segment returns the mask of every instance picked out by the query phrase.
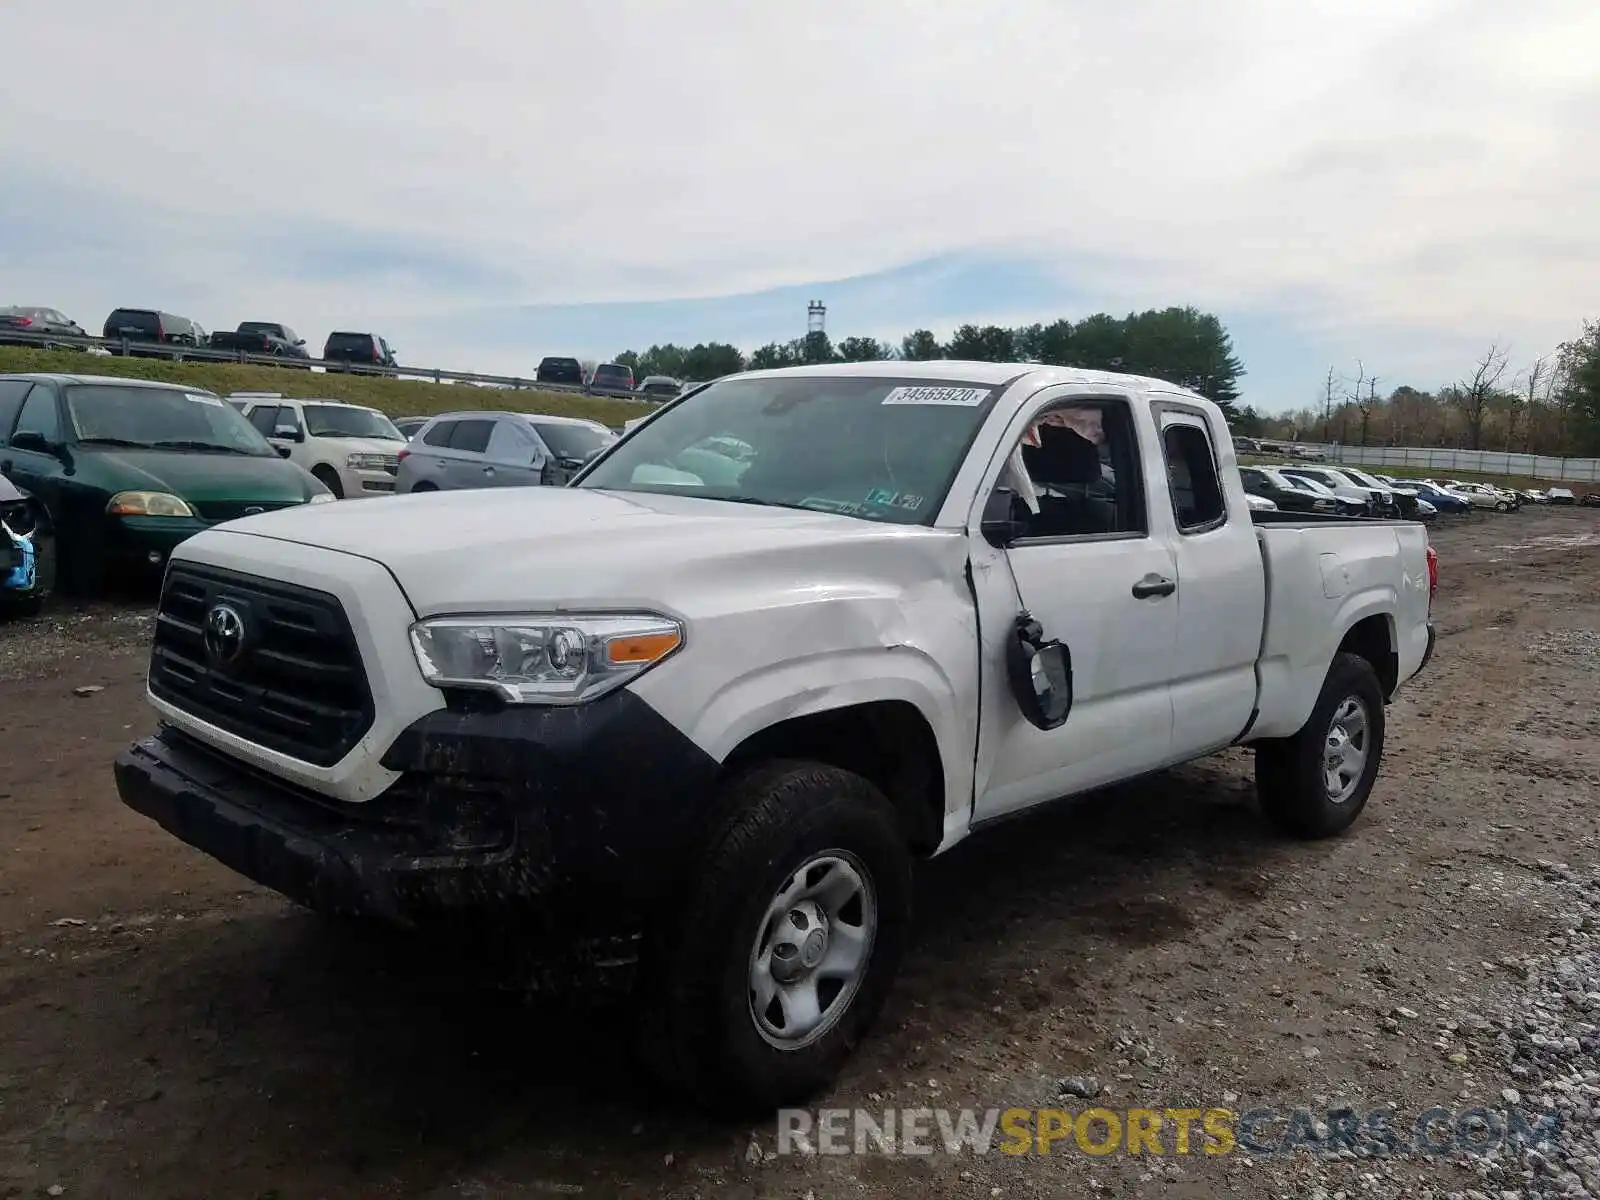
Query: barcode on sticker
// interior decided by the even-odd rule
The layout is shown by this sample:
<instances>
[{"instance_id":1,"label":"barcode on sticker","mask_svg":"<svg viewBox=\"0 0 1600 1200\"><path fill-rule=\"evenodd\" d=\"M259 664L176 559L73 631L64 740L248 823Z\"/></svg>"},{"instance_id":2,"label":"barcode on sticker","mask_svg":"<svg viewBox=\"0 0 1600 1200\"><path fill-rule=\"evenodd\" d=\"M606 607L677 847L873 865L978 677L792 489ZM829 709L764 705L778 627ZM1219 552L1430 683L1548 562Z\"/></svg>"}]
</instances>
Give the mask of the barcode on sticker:
<instances>
[{"instance_id":1,"label":"barcode on sticker","mask_svg":"<svg viewBox=\"0 0 1600 1200\"><path fill-rule=\"evenodd\" d=\"M883 400L883 404L976 406L989 396L991 389L938 386L904 386L891 389Z\"/></svg>"}]
</instances>

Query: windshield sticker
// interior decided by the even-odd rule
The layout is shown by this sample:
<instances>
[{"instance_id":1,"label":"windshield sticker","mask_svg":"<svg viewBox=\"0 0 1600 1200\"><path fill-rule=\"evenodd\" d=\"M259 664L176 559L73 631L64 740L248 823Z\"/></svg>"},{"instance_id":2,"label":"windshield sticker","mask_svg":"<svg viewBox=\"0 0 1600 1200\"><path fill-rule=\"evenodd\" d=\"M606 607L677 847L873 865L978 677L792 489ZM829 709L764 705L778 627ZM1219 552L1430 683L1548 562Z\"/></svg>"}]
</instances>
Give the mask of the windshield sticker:
<instances>
[{"instance_id":1,"label":"windshield sticker","mask_svg":"<svg viewBox=\"0 0 1600 1200\"><path fill-rule=\"evenodd\" d=\"M223 403L220 399L216 397L193 393L185 393L185 397L192 402L203 404L216 407L222 407Z\"/></svg>"},{"instance_id":2,"label":"windshield sticker","mask_svg":"<svg viewBox=\"0 0 1600 1200\"><path fill-rule=\"evenodd\" d=\"M933 386L917 387L898 387L891 389L882 401L882 405L920 405L975 406L982 403L990 394L992 389Z\"/></svg>"},{"instance_id":3,"label":"windshield sticker","mask_svg":"<svg viewBox=\"0 0 1600 1200\"><path fill-rule=\"evenodd\" d=\"M864 502L866 506L893 508L913 512L921 508L925 498L918 494L906 492L901 493L881 487L872 489Z\"/></svg>"},{"instance_id":4,"label":"windshield sticker","mask_svg":"<svg viewBox=\"0 0 1600 1200\"><path fill-rule=\"evenodd\" d=\"M863 506L854 502L844 501L821 497L807 497L799 501L799 507L841 515L855 515L860 512Z\"/></svg>"}]
</instances>

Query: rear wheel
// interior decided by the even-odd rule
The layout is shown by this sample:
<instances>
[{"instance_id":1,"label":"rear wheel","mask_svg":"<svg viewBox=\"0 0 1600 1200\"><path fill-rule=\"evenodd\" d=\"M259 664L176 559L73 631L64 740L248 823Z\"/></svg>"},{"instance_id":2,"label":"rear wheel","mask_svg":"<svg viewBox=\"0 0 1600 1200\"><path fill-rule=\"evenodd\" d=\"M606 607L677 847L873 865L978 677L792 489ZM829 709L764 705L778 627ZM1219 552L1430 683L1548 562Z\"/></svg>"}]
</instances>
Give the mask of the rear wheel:
<instances>
[{"instance_id":1,"label":"rear wheel","mask_svg":"<svg viewBox=\"0 0 1600 1200\"><path fill-rule=\"evenodd\" d=\"M1385 730L1384 696L1373 665L1356 654L1337 653L1312 712L1302 729L1291 737L1261 742L1256 747L1256 784L1262 811L1282 830L1297 837L1322 838L1341 833L1352 824L1366 804L1380 766Z\"/></svg>"},{"instance_id":2,"label":"rear wheel","mask_svg":"<svg viewBox=\"0 0 1600 1200\"><path fill-rule=\"evenodd\" d=\"M344 495L341 481L336 471L325 465L319 464L313 468L311 473L320 482L337 498L342 499Z\"/></svg>"},{"instance_id":3,"label":"rear wheel","mask_svg":"<svg viewBox=\"0 0 1600 1200\"><path fill-rule=\"evenodd\" d=\"M413 486L410 490L414 493L431 492L439 490L434 483L426 481L422 481Z\"/></svg>"},{"instance_id":4,"label":"rear wheel","mask_svg":"<svg viewBox=\"0 0 1600 1200\"><path fill-rule=\"evenodd\" d=\"M665 1082L686 1089L705 1106L722 1111L754 1111L801 1102L831 1082L880 1009L894 980L908 937L911 915L911 859L894 808L876 787L852 772L812 763L778 762L754 770L726 785L720 807L728 816L706 845L683 904L674 908L668 927L651 942L642 1028L644 1058Z\"/></svg>"}]
</instances>

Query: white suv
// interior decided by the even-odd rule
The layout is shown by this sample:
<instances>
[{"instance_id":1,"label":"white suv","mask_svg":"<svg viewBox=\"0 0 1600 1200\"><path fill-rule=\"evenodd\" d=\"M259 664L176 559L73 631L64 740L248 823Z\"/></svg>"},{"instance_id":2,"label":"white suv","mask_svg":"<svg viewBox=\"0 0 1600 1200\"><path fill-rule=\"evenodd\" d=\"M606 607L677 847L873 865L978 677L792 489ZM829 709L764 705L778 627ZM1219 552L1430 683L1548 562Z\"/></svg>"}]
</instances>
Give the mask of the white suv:
<instances>
[{"instance_id":1,"label":"white suv","mask_svg":"<svg viewBox=\"0 0 1600 1200\"><path fill-rule=\"evenodd\" d=\"M310 472L339 499L393 494L399 453L407 440L382 411L328 399L242 398L241 410L250 422L291 461Z\"/></svg>"}]
</instances>

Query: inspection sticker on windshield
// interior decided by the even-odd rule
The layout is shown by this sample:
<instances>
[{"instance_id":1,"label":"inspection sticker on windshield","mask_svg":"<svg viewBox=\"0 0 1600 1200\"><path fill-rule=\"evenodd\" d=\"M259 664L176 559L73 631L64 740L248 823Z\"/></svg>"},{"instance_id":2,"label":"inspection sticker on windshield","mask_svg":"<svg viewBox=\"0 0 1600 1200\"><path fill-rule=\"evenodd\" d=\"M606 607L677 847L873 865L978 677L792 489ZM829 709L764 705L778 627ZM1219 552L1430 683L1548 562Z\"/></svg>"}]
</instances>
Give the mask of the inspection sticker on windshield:
<instances>
[{"instance_id":1,"label":"inspection sticker on windshield","mask_svg":"<svg viewBox=\"0 0 1600 1200\"><path fill-rule=\"evenodd\" d=\"M976 406L990 395L991 389L938 386L926 386L918 387L902 386L890 390L882 401L882 405L896 405L901 404L918 405Z\"/></svg>"},{"instance_id":2,"label":"inspection sticker on windshield","mask_svg":"<svg viewBox=\"0 0 1600 1200\"><path fill-rule=\"evenodd\" d=\"M193 402L218 407L222 407L223 402L216 397L193 393L185 393L185 397Z\"/></svg>"}]
</instances>

